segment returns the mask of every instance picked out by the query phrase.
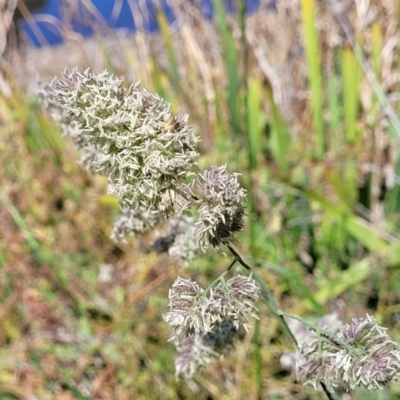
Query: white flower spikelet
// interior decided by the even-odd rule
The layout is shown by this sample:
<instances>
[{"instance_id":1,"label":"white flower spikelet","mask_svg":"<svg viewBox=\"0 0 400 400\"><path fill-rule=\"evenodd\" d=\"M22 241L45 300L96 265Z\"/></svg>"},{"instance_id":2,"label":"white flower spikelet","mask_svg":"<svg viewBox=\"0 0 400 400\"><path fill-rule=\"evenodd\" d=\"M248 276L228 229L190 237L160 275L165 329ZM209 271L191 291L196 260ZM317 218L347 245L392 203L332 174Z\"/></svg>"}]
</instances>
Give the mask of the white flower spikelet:
<instances>
[{"instance_id":1,"label":"white flower spikelet","mask_svg":"<svg viewBox=\"0 0 400 400\"><path fill-rule=\"evenodd\" d=\"M260 299L260 288L253 280L251 276L247 277L239 275L232 278L226 282L222 279L213 287L205 291L195 282L178 277L169 292L169 301L168 306L169 310L163 315L164 319L173 330L174 338L187 337L193 335L205 335L210 332L220 329L222 322L229 319L237 330L242 325L247 331L250 318L258 318L256 313L257 309L255 303Z\"/></svg>"},{"instance_id":2,"label":"white flower spikelet","mask_svg":"<svg viewBox=\"0 0 400 400\"><path fill-rule=\"evenodd\" d=\"M294 319L288 319L288 325L293 334L298 342L303 343L310 339L310 335L311 336L315 334L305 325L298 320ZM333 313L327 314L317 320L315 323L316 328L325 330L331 332L336 330L340 326L344 324L340 319L337 313ZM296 352L287 352L282 355L280 360L281 366L285 369L292 370L296 370Z\"/></svg>"},{"instance_id":3,"label":"white flower spikelet","mask_svg":"<svg viewBox=\"0 0 400 400\"><path fill-rule=\"evenodd\" d=\"M77 148L81 150L81 157L79 163L89 172L96 172L93 168L93 162L97 153L100 151L94 144L88 143L87 139L80 129L77 121L69 117L67 109L61 105L54 90L51 85L47 84L44 85L39 81L39 90L37 94L39 99L51 118L59 125L63 135L71 138Z\"/></svg>"},{"instance_id":4,"label":"white flower spikelet","mask_svg":"<svg viewBox=\"0 0 400 400\"><path fill-rule=\"evenodd\" d=\"M170 105L157 95L148 92L137 83L125 89L122 78L116 78L106 71L96 75L90 68L82 72L75 69L71 72L64 71L63 80L55 79L49 84L52 91L52 102L58 104L63 110L62 120L79 131L75 134L83 144L95 146L95 153L91 163L92 170L109 176L109 192L117 196L123 210L144 209L163 212L167 216L183 212L188 208L191 202L191 189L185 182L193 175L192 171L198 156L196 149L198 138L194 135L192 127L188 123L188 116L182 114L172 115Z\"/></svg>"},{"instance_id":5,"label":"white flower spikelet","mask_svg":"<svg viewBox=\"0 0 400 400\"><path fill-rule=\"evenodd\" d=\"M198 335L193 335L189 337L176 340L175 344L177 352L177 356L175 362L176 378L181 376L186 379L192 378L195 373L207 365L213 362L222 355L225 350L232 348L237 331L232 321L227 320L222 322L220 329L202 336Z\"/></svg>"},{"instance_id":6,"label":"white flower spikelet","mask_svg":"<svg viewBox=\"0 0 400 400\"><path fill-rule=\"evenodd\" d=\"M341 325L333 331L320 334L312 333L309 338L302 343L297 358L296 373L299 380L317 387L320 381L324 383L330 391L340 385L349 390L359 387L364 387L370 390L380 389L389 382L400 380L400 347L388 335L385 328L379 326L375 318L367 314L364 318L353 318L350 324Z\"/></svg>"},{"instance_id":7,"label":"white flower spikelet","mask_svg":"<svg viewBox=\"0 0 400 400\"><path fill-rule=\"evenodd\" d=\"M220 167L214 166L200 175L197 181L197 186L202 196L197 225L195 236L200 248L204 251L211 245L216 248L222 245L228 245L234 242L234 233L243 230L243 222L244 208L243 203L246 197L246 191L239 185L237 173L228 173L225 165Z\"/></svg>"}]
</instances>

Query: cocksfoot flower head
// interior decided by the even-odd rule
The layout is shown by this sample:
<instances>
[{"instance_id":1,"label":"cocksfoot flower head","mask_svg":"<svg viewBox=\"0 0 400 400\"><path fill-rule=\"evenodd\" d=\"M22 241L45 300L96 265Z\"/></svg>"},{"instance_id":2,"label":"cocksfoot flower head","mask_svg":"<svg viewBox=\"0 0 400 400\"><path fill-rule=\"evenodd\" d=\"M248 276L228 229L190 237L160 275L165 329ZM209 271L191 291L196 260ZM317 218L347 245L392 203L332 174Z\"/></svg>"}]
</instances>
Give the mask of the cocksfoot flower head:
<instances>
[{"instance_id":1,"label":"cocksfoot flower head","mask_svg":"<svg viewBox=\"0 0 400 400\"><path fill-rule=\"evenodd\" d=\"M211 244L215 249L222 245L228 245L234 242L234 234L243 229L243 222L244 210L243 203L246 197L246 192L240 185L238 181L238 174L227 172L226 166L213 166L200 175L197 182L197 186L202 196L201 204L199 208L199 217L195 234L196 239L199 245L204 251Z\"/></svg>"},{"instance_id":2,"label":"cocksfoot flower head","mask_svg":"<svg viewBox=\"0 0 400 400\"><path fill-rule=\"evenodd\" d=\"M188 122L188 116L184 114L172 115L170 105L157 95L148 92L137 83L126 89L121 78L116 78L106 71L96 75L90 68L82 72L75 69L70 73L66 71L62 79L55 79L50 83L51 95L51 104L58 104L63 110L61 118L64 125L72 125L75 130L76 141L81 143L81 148L90 145L95 147L94 157L91 161L91 169L109 177L109 192L117 196L124 211L134 209L144 209L152 211L161 211L166 216L184 212L191 203L190 187L186 181L192 177L198 155L196 148L198 140Z\"/></svg>"},{"instance_id":3,"label":"cocksfoot flower head","mask_svg":"<svg viewBox=\"0 0 400 400\"><path fill-rule=\"evenodd\" d=\"M400 376L400 348L386 333L386 329L381 327L372 316L367 315L362 318L353 318L350 324L343 325L331 332L326 331L319 334L313 333L301 346L297 359L297 376L299 380L317 387L320 380L331 390L340 384L347 390L360 386L370 389L379 389L391 381L398 381Z\"/></svg>"},{"instance_id":4,"label":"cocksfoot flower head","mask_svg":"<svg viewBox=\"0 0 400 400\"><path fill-rule=\"evenodd\" d=\"M299 343L304 343L310 339L310 337L314 335L314 332L309 329L305 324L296 319L288 319L288 325L294 336ZM315 322L315 327L329 332L334 331L340 326L344 324L340 319L337 313L333 313L327 314L320 318ZM296 370L296 352L290 352L286 351L281 357L280 360L281 366L285 369L292 370Z\"/></svg>"},{"instance_id":5,"label":"cocksfoot flower head","mask_svg":"<svg viewBox=\"0 0 400 400\"><path fill-rule=\"evenodd\" d=\"M227 320L231 320L236 330L242 325L247 331L250 318L258 318L256 314L257 309L255 303L259 299L260 293L260 288L253 280L251 276L247 277L239 275L226 281L222 278L219 278L219 282L214 286L205 291L195 282L178 277L170 290L169 295L168 311L163 316L165 321L170 325L173 330L174 338L187 337L193 335L198 335L203 336L210 332L214 332L220 328L222 323Z\"/></svg>"},{"instance_id":6,"label":"cocksfoot flower head","mask_svg":"<svg viewBox=\"0 0 400 400\"><path fill-rule=\"evenodd\" d=\"M43 84L39 81L39 89L37 93L39 99L51 118L59 125L63 135L72 139L76 147L81 150L81 157L79 163L89 172L96 172L93 167L93 161L95 160L96 154L100 151L95 144L89 143L79 127L78 121L70 117L69 112L60 102L56 92L50 84Z\"/></svg>"},{"instance_id":7,"label":"cocksfoot flower head","mask_svg":"<svg viewBox=\"0 0 400 400\"><path fill-rule=\"evenodd\" d=\"M203 336L193 335L189 337L176 340L175 344L177 352L177 357L175 361L176 377L181 376L186 379L192 378L195 373L205 366L213 362L222 355L224 351L233 347L234 341L237 331L232 321L227 320L222 322L220 328L214 332L210 332Z\"/></svg>"}]
</instances>

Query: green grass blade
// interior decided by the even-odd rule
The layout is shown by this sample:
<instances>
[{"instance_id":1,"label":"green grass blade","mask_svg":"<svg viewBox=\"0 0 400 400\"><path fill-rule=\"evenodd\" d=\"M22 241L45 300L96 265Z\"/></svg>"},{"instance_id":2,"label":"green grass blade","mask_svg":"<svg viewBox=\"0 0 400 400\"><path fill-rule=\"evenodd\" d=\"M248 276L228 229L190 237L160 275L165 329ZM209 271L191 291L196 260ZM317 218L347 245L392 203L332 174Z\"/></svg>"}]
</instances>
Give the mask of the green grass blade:
<instances>
[{"instance_id":1,"label":"green grass blade","mask_svg":"<svg viewBox=\"0 0 400 400\"><path fill-rule=\"evenodd\" d=\"M320 281L320 288L315 295L316 302L323 304L330 299L336 298L346 291L360 284L363 280L367 279L375 262L374 257L370 258L366 258L351 265L346 271L341 271L334 279L330 278L328 283L326 280Z\"/></svg>"},{"instance_id":2,"label":"green grass blade","mask_svg":"<svg viewBox=\"0 0 400 400\"><path fill-rule=\"evenodd\" d=\"M152 83L155 90L161 97L168 101L171 101L171 94L164 82L165 75L161 69L158 63L157 57L153 54L151 54L150 63L150 74Z\"/></svg>"},{"instance_id":3,"label":"green grass blade","mask_svg":"<svg viewBox=\"0 0 400 400\"><path fill-rule=\"evenodd\" d=\"M224 117L223 109L224 109L225 100L224 93L221 92L215 85L214 87L214 91L215 97L214 97L216 113L216 122L215 131L216 137L220 139L224 139L224 133L229 129L228 124L228 123Z\"/></svg>"},{"instance_id":4,"label":"green grass blade","mask_svg":"<svg viewBox=\"0 0 400 400\"><path fill-rule=\"evenodd\" d=\"M248 151L249 167L251 171L257 168L257 161L262 149L262 133L264 118L261 107L262 96L260 83L258 79L254 78L249 79L247 101L247 129Z\"/></svg>"},{"instance_id":5,"label":"green grass blade","mask_svg":"<svg viewBox=\"0 0 400 400\"><path fill-rule=\"evenodd\" d=\"M271 88L267 88L267 95L271 106L272 116L270 136L270 141L269 145L275 160L278 165L282 171L287 171L289 166L287 156L289 153L292 144L291 137L290 133L287 127L280 114L279 110L274 101Z\"/></svg>"},{"instance_id":6,"label":"green grass blade","mask_svg":"<svg viewBox=\"0 0 400 400\"><path fill-rule=\"evenodd\" d=\"M308 75L312 98L313 122L316 136L317 154L321 158L325 153L326 147L324 130L323 113L323 98L322 77L320 59L320 54L318 42L318 33L315 24L315 5L314 0L302 0L302 23L303 27L304 43L308 68Z\"/></svg>"},{"instance_id":7,"label":"green grass blade","mask_svg":"<svg viewBox=\"0 0 400 400\"><path fill-rule=\"evenodd\" d=\"M362 76L362 70L351 48L347 48L343 50L342 59L343 92L343 102L346 138L347 142L351 144L354 144L357 138L356 125L358 114L360 90L360 83Z\"/></svg>"},{"instance_id":8,"label":"green grass blade","mask_svg":"<svg viewBox=\"0 0 400 400\"><path fill-rule=\"evenodd\" d=\"M173 39L169 28L169 24L165 14L161 9L157 13L157 19L161 35L164 41L165 47L167 52L168 58L171 68L170 75L171 81L178 92L182 92L181 82L180 78L177 58L173 43Z\"/></svg>"},{"instance_id":9,"label":"green grass blade","mask_svg":"<svg viewBox=\"0 0 400 400\"><path fill-rule=\"evenodd\" d=\"M395 215L399 213L400 209L400 185L395 185L388 193L386 200L385 208L386 216ZM400 158L397 158L397 160L395 166L395 172L398 177L400 174Z\"/></svg>"},{"instance_id":10,"label":"green grass blade","mask_svg":"<svg viewBox=\"0 0 400 400\"><path fill-rule=\"evenodd\" d=\"M266 264L269 269L278 273L293 283L298 288L302 295L302 296L308 303L318 314L322 316L326 313L324 308L321 303L314 295L305 283L303 277L298 276L298 275L289 269L273 263L263 260L262 262Z\"/></svg>"},{"instance_id":11,"label":"green grass blade","mask_svg":"<svg viewBox=\"0 0 400 400\"><path fill-rule=\"evenodd\" d=\"M368 222L353 214L351 210L343 203L334 203L326 198L321 194L310 189L302 187L303 188L299 188L306 196L311 201L316 201L324 209L332 213L342 219L344 229L366 247L371 251L375 251L382 254L387 254L390 247L389 243L381 237L381 235L373 225L369 225Z\"/></svg>"},{"instance_id":12,"label":"green grass blade","mask_svg":"<svg viewBox=\"0 0 400 400\"><path fill-rule=\"evenodd\" d=\"M372 63L373 71L378 78L380 74L381 62L382 40L382 31L381 26L377 23L373 23L372 26L372 34L371 39L372 49L371 53L372 57Z\"/></svg>"},{"instance_id":13,"label":"green grass blade","mask_svg":"<svg viewBox=\"0 0 400 400\"><path fill-rule=\"evenodd\" d=\"M338 86L338 81L335 75L331 74L328 78L328 99L329 113L330 135L330 142L332 149L336 154L340 151L341 144L341 139L342 135L340 134L341 114L341 110L339 101Z\"/></svg>"},{"instance_id":14,"label":"green grass blade","mask_svg":"<svg viewBox=\"0 0 400 400\"><path fill-rule=\"evenodd\" d=\"M223 0L213 0L217 24L221 38L226 72L228 80L227 89L227 99L230 118L230 123L232 138L235 139L239 130L239 125L240 117L238 104L240 104L238 98L240 83L240 78L238 74L238 67L237 69L238 61L237 52L233 36L228 24L226 15L227 13L222 1Z\"/></svg>"},{"instance_id":15,"label":"green grass blade","mask_svg":"<svg viewBox=\"0 0 400 400\"><path fill-rule=\"evenodd\" d=\"M344 165L343 168L332 168L332 170L328 171L326 175L327 178L339 199L351 209L354 209L358 200L357 175L357 166L353 163L344 161Z\"/></svg>"}]
</instances>

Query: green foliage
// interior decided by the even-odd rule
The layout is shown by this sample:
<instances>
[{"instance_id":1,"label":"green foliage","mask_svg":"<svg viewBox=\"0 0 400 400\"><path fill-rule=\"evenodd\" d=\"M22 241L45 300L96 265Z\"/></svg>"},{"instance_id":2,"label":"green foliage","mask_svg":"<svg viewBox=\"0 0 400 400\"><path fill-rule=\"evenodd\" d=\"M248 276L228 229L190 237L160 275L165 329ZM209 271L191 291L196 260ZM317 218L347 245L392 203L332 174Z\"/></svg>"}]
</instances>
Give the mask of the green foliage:
<instances>
[{"instance_id":1,"label":"green foliage","mask_svg":"<svg viewBox=\"0 0 400 400\"><path fill-rule=\"evenodd\" d=\"M343 87L343 102L344 116L346 139L349 144L354 144L357 139L360 139L356 131L356 123L358 116L360 93L360 79L362 76L362 69L351 48L345 48L342 53L342 65Z\"/></svg>"},{"instance_id":2,"label":"green foliage","mask_svg":"<svg viewBox=\"0 0 400 400\"><path fill-rule=\"evenodd\" d=\"M213 4L215 8L216 20L220 35L222 48L227 76L227 85L226 89L227 95L227 103L229 111L231 134L232 135L231 140L235 142L239 129L240 122L239 93L239 85L240 83L238 71L238 59L236 45L231 31L228 25L227 16L222 0L213 0Z\"/></svg>"},{"instance_id":3,"label":"green foliage","mask_svg":"<svg viewBox=\"0 0 400 400\"><path fill-rule=\"evenodd\" d=\"M316 137L316 149L318 157L322 158L326 149L323 115L323 108L324 104L323 95L323 85L321 71L321 60L318 39L318 33L315 25L316 21L315 17L316 9L314 0L302 0L302 22L304 34L304 43L308 67L308 77L310 82L310 86L312 98L312 104L314 128Z\"/></svg>"}]
</instances>

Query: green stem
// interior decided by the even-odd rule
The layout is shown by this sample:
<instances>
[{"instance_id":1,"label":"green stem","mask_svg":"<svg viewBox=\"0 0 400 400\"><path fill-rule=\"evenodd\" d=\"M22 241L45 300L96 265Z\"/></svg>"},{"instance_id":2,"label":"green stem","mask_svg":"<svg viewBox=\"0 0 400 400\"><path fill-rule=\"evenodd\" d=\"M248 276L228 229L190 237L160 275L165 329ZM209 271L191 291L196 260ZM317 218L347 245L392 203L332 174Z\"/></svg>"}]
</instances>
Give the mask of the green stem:
<instances>
[{"instance_id":1,"label":"green stem","mask_svg":"<svg viewBox=\"0 0 400 400\"><path fill-rule=\"evenodd\" d=\"M287 313L282 310L279 310L279 313L283 316L287 318L294 319L300 322L318 334L320 338L333 344L339 347L345 347L349 354L355 355L353 349L345 342L339 338L331 332L324 329L318 327L314 324L298 316Z\"/></svg>"},{"instance_id":2,"label":"green stem","mask_svg":"<svg viewBox=\"0 0 400 400\"><path fill-rule=\"evenodd\" d=\"M254 270L252 270L250 266L246 264L239 254L229 245L227 247L241 265L246 269L251 272L254 278L260 286L263 291L264 295L263 297L264 301L271 311L277 318L285 332L289 335L296 347L298 348L298 344L297 340L287 324L275 300L270 292L264 282Z\"/></svg>"},{"instance_id":3,"label":"green stem","mask_svg":"<svg viewBox=\"0 0 400 400\"><path fill-rule=\"evenodd\" d=\"M321 386L324 392L329 400L335 400L338 398L335 396L331 393L329 391L324 383L325 382L320 381Z\"/></svg>"},{"instance_id":4,"label":"green stem","mask_svg":"<svg viewBox=\"0 0 400 400\"><path fill-rule=\"evenodd\" d=\"M239 260L236 256L233 261L231 263L227 269L228 272L231 268L232 268L235 263L239 261Z\"/></svg>"},{"instance_id":5,"label":"green stem","mask_svg":"<svg viewBox=\"0 0 400 400\"><path fill-rule=\"evenodd\" d=\"M285 321L284 316L301 320L301 322L306 322L306 326L312 325L299 317L292 316L282 311L278 306L275 300L262 279L258 275L242 258L230 245L227 245L228 249L233 255L235 257L229 268L231 268L234 263L238 262L248 271L249 271L260 286L264 294L263 298L264 302L269 308L274 316L277 318L285 332L289 335L296 347L296 348L300 348L298 342L290 328ZM335 400L335 396L330 392L322 381L320 381L321 386L324 392L329 400Z\"/></svg>"},{"instance_id":6,"label":"green stem","mask_svg":"<svg viewBox=\"0 0 400 400\"><path fill-rule=\"evenodd\" d=\"M216 279L204 290L204 294L206 293L214 286L219 282L223 282L224 283L223 277L224 279L224 277L227 273L229 269L236 261L234 261L230 266L227 271L224 272ZM203 295L202 293L201 298Z\"/></svg>"}]
</instances>

